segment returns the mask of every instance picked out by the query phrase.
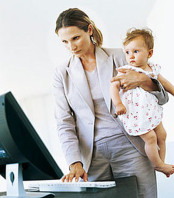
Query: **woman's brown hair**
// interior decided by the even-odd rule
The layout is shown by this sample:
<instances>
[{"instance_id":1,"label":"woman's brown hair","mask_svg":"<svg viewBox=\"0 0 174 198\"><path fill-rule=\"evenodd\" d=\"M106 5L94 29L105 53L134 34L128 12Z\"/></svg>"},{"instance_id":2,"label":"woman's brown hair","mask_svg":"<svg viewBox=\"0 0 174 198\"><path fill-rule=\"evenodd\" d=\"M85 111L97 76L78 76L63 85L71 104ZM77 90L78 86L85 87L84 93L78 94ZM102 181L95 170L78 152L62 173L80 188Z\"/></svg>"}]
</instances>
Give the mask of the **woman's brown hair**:
<instances>
[{"instance_id":1,"label":"woman's brown hair","mask_svg":"<svg viewBox=\"0 0 174 198\"><path fill-rule=\"evenodd\" d=\"M61 13L60 14L57 19L56 23L56 27L55 31L57 35L59 30L59 29L63 27L75 26L79 28L80 29L84 30L86 32L88 31L88 27L91 23L92 26L93 34L92 36L96 45L100 47L102 46L103 42L103 37L101 31L97 28L92 20L91 21L87 14L80 10L81 9L75 8L71 8L67 10L66 10Z\"/></svg>"}]
</instances>

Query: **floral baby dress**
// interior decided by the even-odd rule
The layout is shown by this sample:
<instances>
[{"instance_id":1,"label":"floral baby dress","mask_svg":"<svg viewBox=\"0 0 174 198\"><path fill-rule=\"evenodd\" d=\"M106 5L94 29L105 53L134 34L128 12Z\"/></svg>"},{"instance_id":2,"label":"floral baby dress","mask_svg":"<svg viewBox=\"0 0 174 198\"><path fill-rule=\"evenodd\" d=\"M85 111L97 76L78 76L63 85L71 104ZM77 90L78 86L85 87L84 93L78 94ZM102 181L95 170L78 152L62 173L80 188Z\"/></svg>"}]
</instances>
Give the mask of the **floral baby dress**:
<instances>
[{"instance_id":1,"label":"floral baby dress","mask_svg":"<svg viewBox=\"0 0 174 198\"><path fill-rule=\"evenodd\" d=\"M120 96L122 101L126 108L127 112L128 113L119 116L119 117L123 124L125 129L129 135L136 136L144 134L155 128L158 124L159 125L162 119L163 111L162 107L158 104L158 101L156 97L152 94L139 87L124 92L124 90L120 89ZM153 77L156 78L160 71L160 66L156 64L149 63L150 68L151 66L152 72L147 72L140 68L127 65L126 65L121 68L126 68L134 70L145 74L149 76L153 74Z\"/></svg>"}]
</instances>

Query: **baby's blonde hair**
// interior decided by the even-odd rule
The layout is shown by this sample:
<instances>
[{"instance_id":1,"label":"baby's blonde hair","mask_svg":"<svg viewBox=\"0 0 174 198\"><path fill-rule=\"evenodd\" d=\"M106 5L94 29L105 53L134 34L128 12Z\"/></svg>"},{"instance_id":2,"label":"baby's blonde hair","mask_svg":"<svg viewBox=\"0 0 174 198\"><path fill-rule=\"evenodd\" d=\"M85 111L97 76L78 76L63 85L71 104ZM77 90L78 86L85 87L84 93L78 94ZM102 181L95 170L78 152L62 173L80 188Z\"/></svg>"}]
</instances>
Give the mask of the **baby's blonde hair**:
<instances>
[{"instance_id":1,"label":"baby's blonde hair","mask_svg":"<svg viewBox=\"0 0 174 198\"><path fill-rule=\"evenodd\" d=\"M152 49L153 49L154 45L154 38L152 34L152 30L148 28L141 29L131 28L127 31L126 37L123 42L123 44L124 46L128 44L134 39L141 36L141 38L142 36L146 45L149 50Z\"/></svg>"}]
</instances>

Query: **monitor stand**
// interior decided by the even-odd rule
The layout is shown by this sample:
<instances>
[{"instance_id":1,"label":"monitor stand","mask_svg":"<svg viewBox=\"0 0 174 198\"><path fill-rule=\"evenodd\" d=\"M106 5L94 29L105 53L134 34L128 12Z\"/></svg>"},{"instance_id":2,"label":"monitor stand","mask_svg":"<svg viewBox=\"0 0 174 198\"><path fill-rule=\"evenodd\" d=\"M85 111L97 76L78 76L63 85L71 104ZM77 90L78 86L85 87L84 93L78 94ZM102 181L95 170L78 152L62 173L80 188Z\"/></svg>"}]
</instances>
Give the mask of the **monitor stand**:
<instances>
[{"instance_id":1,"label":"monitor stand","mask_svg":"<svg viewBox=\"0 0 174 198\"><path fill-rule=\"evenodd\" d=\"M31 192L26 192L24 189L23 181L22 168L22 164L14 163L16 164L7 164L6 167L6 177L7 195L5 196L0 196L0 198L22 198L33 197L37 198L46 197L54 197L54 195L53 193L49 193Z\"/></svg>"}]
</instances>

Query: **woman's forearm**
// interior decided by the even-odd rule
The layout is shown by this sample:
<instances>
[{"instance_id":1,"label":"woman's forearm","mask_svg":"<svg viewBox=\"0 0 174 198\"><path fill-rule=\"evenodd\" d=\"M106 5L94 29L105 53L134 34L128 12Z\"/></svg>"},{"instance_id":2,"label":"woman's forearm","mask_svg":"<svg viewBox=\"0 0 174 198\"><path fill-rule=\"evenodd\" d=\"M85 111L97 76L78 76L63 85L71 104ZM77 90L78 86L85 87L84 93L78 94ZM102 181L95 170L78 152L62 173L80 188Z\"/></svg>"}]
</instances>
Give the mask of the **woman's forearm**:
<instances>
[{"instance_id":1,"label":"woman's forearm","mask_svg":"<svg viewBox=\"0 0 174 198\"><path fill-rule=\"evenodd\" d=\"M155 96L156 96L157 100L158 98L158 103L159 105L163 105L168 102L169 98L167 93L159 81L155 79L150 79L148 76L143 79L145 80L145 78L147 78L147 81L141 83L141 87L145 90L148 91Z\"/></svg>"},{"instance_id":2,"label":"woman's forearm","mask_svg":"<svg viewBox=\"0 0 174 198\"><path fill-rule=\"evenodd\" d=\"M125 85L124 86L125 91L138 87L140 87L147 91L159 91L158 86L153 82L151 78L149 78L146 74L137 72L130 69L126 69L120 68L117 70L123 74L118 76L116 76L111 79L111 82L117 81L121 81L121 86Z\"/></svg>"},{"instance_id":3,"label":"woman's forearm","mask_svg":"<svg viewBox=\"0 0 174 198\"><path fill-rule=\"evenodd\" d=\"M140 77L139 75L140 83L140 87L147 91L151 92L152 91L159 91L157 84L154 83L151 78L150 79L147 75L140 73L139 72Z\"/></svg>"},{"instance_id":4,"label":"woman's forearm","mask_svg":"<svg viewBox=\"0 0 174 198\"><path fill-rule=\"evenodd\" d=\"M137 72L132 70L128 69L119 68L118 71L122 73L122 75L113 77L111 80L111 82L118 81L118 79L121 83L121 87L125 87L124 88L125 91L136 88L136 87L140 87L149 92L150 92L157 97L158 101L159 104L162 105L168 102L168 95L159 81L153 78L148 77L146 74Z\"/></svg>"}]
</instances>

